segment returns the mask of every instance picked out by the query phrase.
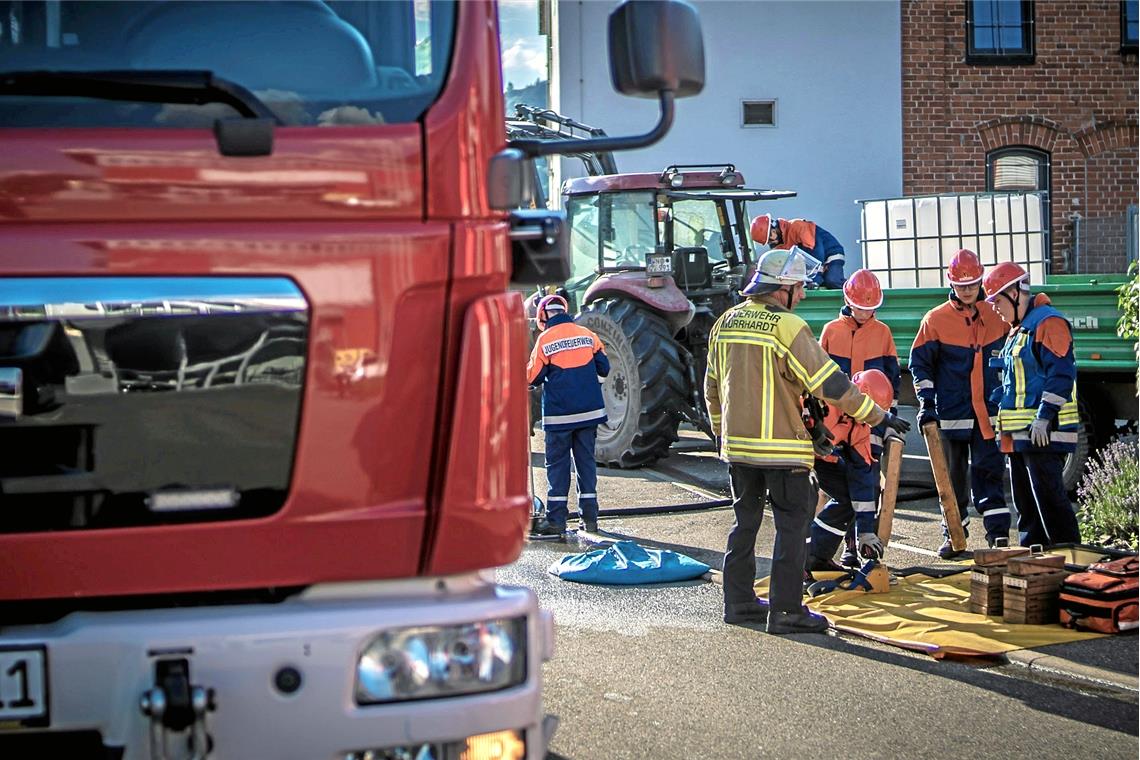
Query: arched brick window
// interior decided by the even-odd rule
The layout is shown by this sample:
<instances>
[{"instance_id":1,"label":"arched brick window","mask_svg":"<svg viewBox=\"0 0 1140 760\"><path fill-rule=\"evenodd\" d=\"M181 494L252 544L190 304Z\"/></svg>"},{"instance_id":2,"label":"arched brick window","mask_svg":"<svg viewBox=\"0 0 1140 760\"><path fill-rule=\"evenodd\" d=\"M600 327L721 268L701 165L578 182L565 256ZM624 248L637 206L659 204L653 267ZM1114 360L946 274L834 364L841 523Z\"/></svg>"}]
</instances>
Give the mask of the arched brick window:
<instances>
[{"instance_id":1,"label":"arched brick window","mask_svg":"<svg viewBox=\"0 0 1140 760\"><path fill-rule=\"evenodd\" d=\"M1052 241L1051 207L1050 154L1043 150L1022 146L999 148L986 153L986 190L997 192L1041 191L1045 193L1042 205L1042 213L1045 230L1049 233L1048 239Z\"/></svg>"}]
</instances>

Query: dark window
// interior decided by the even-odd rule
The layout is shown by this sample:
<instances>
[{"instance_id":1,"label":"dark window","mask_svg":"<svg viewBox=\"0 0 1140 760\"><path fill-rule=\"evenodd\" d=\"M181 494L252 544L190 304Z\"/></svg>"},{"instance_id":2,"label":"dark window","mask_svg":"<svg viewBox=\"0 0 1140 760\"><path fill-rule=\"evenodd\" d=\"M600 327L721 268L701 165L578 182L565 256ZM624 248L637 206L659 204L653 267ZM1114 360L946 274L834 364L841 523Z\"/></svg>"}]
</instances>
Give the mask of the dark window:
<instances>
[{"instance_id":1,"label":"dark window","mask_svg":"<svg viewBox=\"0 0 1140 760\"><path fill-rule=\"evenodd\" d=\"M126 70L139 71L208 70L253 92L286 126L345 126L416 121L440 93L451 56L455 11L454 0L414 0L246 2L129 2L0 0L0 73L45 70L72 72ZM38 93L0 96L0 126L106 126L211 127L216 118L237 115L229 106L218 103L183 105L145 101L127 102L87 97L42 95Z\"/></svg>"},{"instance_id":2,"label":"dark window","mask_svg":"<svg viewBox=\"0 0 1140 760\"><path fill-rule=\"evenodd\" d=\"M755 101L742 101L742 120L743 126L776 126L776 102L772 100L757 100Z\"/></svg>"},{"instance_id":3,"label":"dark window","mask_svg":"<svg viewBox=\"0 0 1140 760\"><path fill-rule=\"evenodd\" d=\"M1123 0L1120 4L1121 14L1121 52L1130 52L1134 53L1138 51L1138 0Z\"/></svg>"},{"instance_id":4,"label":"dark window","mask_svg":"<svg viewBox=\"0 0 1140 760\"><path fill-rule=\"evenodd\" d=\"M1032 0L966 0L967 62L997 64L1032 63L1035 55L1033 4Z\"/></svg>"}]
</instances>

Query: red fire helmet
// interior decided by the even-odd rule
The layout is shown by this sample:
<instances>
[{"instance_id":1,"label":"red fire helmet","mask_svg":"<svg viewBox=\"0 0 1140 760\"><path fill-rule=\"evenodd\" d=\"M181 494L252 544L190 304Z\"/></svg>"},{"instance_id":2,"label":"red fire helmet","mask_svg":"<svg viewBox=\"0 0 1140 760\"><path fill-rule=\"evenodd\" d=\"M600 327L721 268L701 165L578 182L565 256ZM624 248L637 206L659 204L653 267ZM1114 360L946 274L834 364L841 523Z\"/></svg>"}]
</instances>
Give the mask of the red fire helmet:
<instances>
[{"instance_id":1,"label":"red fire helmet","mask_svg":"<svg viewBox=\"0 0 1140 760\"><path fill-rule=\"evenodd\" d=\"M545 329L546 323L551 315L557 313L566 313L568 310L568 304L565 298L559 295L555 294L545 296L538 302L536 310L536 320L540 329Z\"/></svg>"},{"instance_id":2,"label":"red fire helmet","mask_svg":"<svg viewBox=\"0 0 1140 760\"><path fill-rule=\"evenodd\" d=\"M894 389L888 377L881 371L877 369L868 369L855 373L852 380L862 393L866 394L882 409L889 410L893 404L894 396Z\"/></svg>"},{"instance_id":3,"label":"red fire helmet","mask_svg":"<svg viewBox=\"0 0 1140 760\"><path fill-rule=\"evenodd\" d=\"M1016 284L1021 283L1022 289L1028 289L1028 272L1019 264L1012 262L1001 262L990 269L985 275L983 282L983 288L986 294L986 300L992 302L998 294Z\"/></svg>"},{"instance_id":4,"label":"red fire helmet","mask_svg":"<svg viewBox=\"0 0 1140 760\"><path fill-rule=\"evenodd\" d=\"M772 228L776 227L778 223L775 217L766 214L755 217L752 221L750 231L752 239L759 244L764 245L768 245L769 233Z\"/></svg>"},{"instance_id":5,"label":"red fire helmet","mask_svg":"<svg viewBox=\"0 0 1140 760\"><path fill-rule=\"evenodd\" d=\"M978 257L974 252L967 249L960 249L950 261L947 272L947 278L951 285L963 286L978 283L982 280L984 272L983 267Z\"/></svg>"},{"instance_id":6,"label":"red fire helmet","mask_svg":"<svg viewBox=\"0 0 1140 760\"><path fill-rule=\"evenodd\" d=\"M880 283L876 275L870 269L860 269L853 273L843 286L844 300L851 307L867 310L876 310L883 304L883 295Z\"/></svg>"}]
</instances>

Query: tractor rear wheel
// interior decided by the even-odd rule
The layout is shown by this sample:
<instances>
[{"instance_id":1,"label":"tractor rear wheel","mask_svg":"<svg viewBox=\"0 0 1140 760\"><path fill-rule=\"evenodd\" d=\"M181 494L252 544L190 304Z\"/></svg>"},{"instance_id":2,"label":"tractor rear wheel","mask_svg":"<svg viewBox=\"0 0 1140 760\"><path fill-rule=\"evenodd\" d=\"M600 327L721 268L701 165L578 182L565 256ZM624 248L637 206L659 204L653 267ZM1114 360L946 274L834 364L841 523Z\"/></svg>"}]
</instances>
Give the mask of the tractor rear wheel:
<instances>
[{"instance_id":1,"label":"tractor rear wheel","mask_svg":"<svg viewBox=\"0 0 1140 760\"><path fill-rule=\"evenodd\" d=\"M667 455L670 445L677 440L681 410L689 404L690 393L680 349L664 319L634 301L617 298L596 300L585 307L578 319L579 323L595 332L604 344L612 369L603 386L608 422L598 428L595 456L598 463L609 467L634 468L648 465Z\"/></svg>"}]
</instances>

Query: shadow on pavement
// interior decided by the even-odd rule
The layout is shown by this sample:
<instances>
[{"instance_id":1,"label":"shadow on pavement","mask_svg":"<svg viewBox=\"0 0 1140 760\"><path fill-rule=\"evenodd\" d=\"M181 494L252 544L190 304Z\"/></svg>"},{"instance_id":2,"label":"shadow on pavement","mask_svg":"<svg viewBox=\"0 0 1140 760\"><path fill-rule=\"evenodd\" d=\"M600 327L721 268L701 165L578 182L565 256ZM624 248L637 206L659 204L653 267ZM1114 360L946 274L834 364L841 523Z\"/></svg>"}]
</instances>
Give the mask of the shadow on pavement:
<instances>
[{"instance_id":1,"label":"shadow on pavement","mask_svg":"<svg viewBox=\"0 0 1140 760\"><path fill-rule=\"evenodd\" d=\"M1005 663L978 658L965 661L925 659L906 654L872 648L839 636L797 635L795 640L809 646L852 655L885 664L957 681L1017 699L1031 709L1130 735L1136 735L1136 695L1114 692L1115 699L1106 703L1104 693L1087 694L1037 681L1028 681L989 671L987 664L996 667Z\"/></svg>"}]
</instances>

